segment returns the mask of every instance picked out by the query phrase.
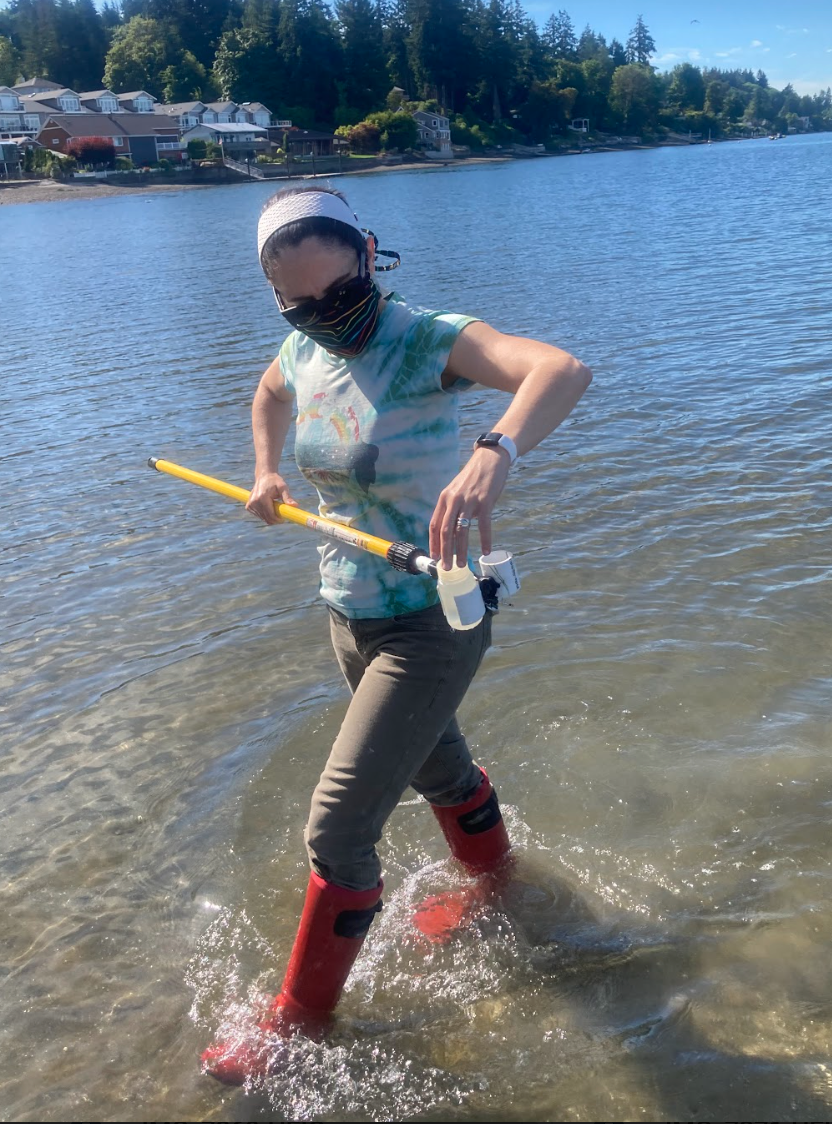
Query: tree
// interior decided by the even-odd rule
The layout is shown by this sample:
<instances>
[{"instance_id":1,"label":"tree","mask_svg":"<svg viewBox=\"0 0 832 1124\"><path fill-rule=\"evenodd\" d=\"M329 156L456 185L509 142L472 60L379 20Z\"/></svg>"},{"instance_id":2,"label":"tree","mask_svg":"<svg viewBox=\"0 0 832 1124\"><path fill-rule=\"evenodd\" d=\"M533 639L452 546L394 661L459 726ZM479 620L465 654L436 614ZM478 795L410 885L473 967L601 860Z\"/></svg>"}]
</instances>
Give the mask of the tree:
<instances>
[{"instance_id":1,"label":"tree","mask_svg":"<svg viewBox=\"0 0 832 1124\"><path fill-rule=\"evenodd\" d=\"M411 21L409 34L406 41L408 62L416 84L416 89L422 98L434 97L450 112L462 106L472 70L471 64L474 56L472 36L467 13L461 0L411 0L410 13ZM501 19L507 18L504 0L492 0L492 7L499 6Z\"/></svg>"},{"instance_id":2,"label":"tree","mask_svg":"<svg viewBox=\"0 0 832 1124\"><path fill-rule=\"evenodd\" d=\"M613 68L627 64L627 56L626 49L617 38L613 38L608 49L610 58Z\"/></svg>"},{"instance_id":3,"label":"tree","mask_svg":"<svg viewBox=\"0 0 832 1124\"><path fill-rule=\"evenodd\" d=\"M364 123L377 127L380 133L380 140L384 150L395 149L401 151L415 147L418 137L418 127L414 118L408 112L398 112L384 111L368 115Z\"/></svg>"},{"instance_id":4,"label":"tree","mask_svg":"<svg viewBox=\"0 0 832 1124\"><path fill-rule=\"evenodd\" d=\"M756 74L756 81L759 86L766 89L769 85L767 77L765 73L759 68Z\"/></svg>"},{"instance_id":5,"label":"tree","mask_svg":"<svg viewBox=\"0 0 832 1124\"><path fill-rule=\"evenodd\" d=\"M157 20L135 15L129 22L115 32L112 44L107 54L103 78L104 86L117 91L142 89L161 99L165 82L162 74L170 66L176 64L181 56L181 47Z\"/></svg>"},{"instance_id":6,"label":"tree","mask_svg":"<svg viewBox=\"0 0 832 1124\"><path fill-rule=\"evenodd\" d=\"M256 100L262 101L276 112L282 103L287 92L279 67L276 47L260 32L244 28L225 31L220 40L212 72L212 78L221 98L238 102Z\"/></svg>"},{"instance_id":7,"label":"tree","mask_svg":"<svg viewBox=\"0 0 832 1124\"><path fill-rule=\"evenodd\" d=\"M0 36L0 85L14 86L21 75L21 55L10 39L4 36Z\"/></svg>"},{"instance_id":8,"label":"tree","mask_svg":"<svg viewBox=\"0 0 832 1124\"><path fill-rule=\"evenodd\" d=\"M528 97L520 112L520 122L531 140L536 143L544 142L551 137L553 132L565 132L567 126L571 120L577 92L574 88L559 88L556 82L551 79L545 82L535 82L529 91Z\"/></svg>"},{"instance_id":9,"label":"tree","mask_svg":"<svg viewBox=\"0 0 832 1124\"><path fill-rule=\"evenodd\" d=\"M336 0L335 9L340 27L343 52L344 79L343 104L356 110L360 118L382 105L389 88L389 79L380 63L384 50L382 24L378 7L370 0Z\"/></svg>"},{"instance_id":10,"label":"tree","mask_svg":"<svg viewBox=\"0 0 832 1124\"><path fill-rule=\"evenodd\" d=\"M668 103L682 110L703 111L705 96L705 88L701 70L688 63L682 63L673 68L668 94Z\"/></svg>"},{"instance_id":11,"label":"tree","mask_svg":"<svg viewBox=\"0 0 832 1124\"><path fill-rule=\"evenodd\" d=\"M552 59L576 59L578 51L578 40L571 20L566 10L560 9L556 14L552 14L544 25L542 37L545 46Z\"/></svg>"},{"instance_id":12,"label":"tree","mask_svg":"<svg viewBox=\"0 0 832 1124\"><path fill-rule=\"evenodd\" d=\"M704 107L707 114L718 115L722 113L726 105L726 101L729 91L728 85L723 81L716 79L708 82L705 93L705 100Z\"/></svg>"},{"instance_id":13,"label":"tree","mask_svg":"<svg viewBox=\"0 0 832 1124\"><path fill-rule=\"evenodd\" d=\"M79 163L99 167L113 168L115 164L115 148L111 138L99 136L76 137L70 140L67 146L70 154L77 159Z\"/></svg>"},{"instance_id":14,"label":"tree","mask_svg":"<svg viewBox=\"0 0 832 1124\"><path fill-rule=\"evenodd\" d=\"M626 47L627 62L645 65L649 65L650 56L656 52L656 45L645 24L642 15L639 14L636 24L630 33Z\"/></svg>"},{"instance_id":15,"label":"tree","mask_svg":"<svg viewBox=\"0 0 832 1124\"><path fill-rule=\"evenodd\" d=\"M627 128L641 129L653 122L658 103L655 75L649 66L633 63L616 69L613 74L610 95L610 104L613 110L620 115Z\"/></svg>"},{"instance_id":16,"label":"tree","mask_svg":"<svg viewBox=\"0 0 832 1124\"><path fill-rule=\"evenodd\" d=\"M165 102L172 103L194 100L209 100L213 92L213 88L204 67L190 50L185 50L177 63L168 65L161 73L160 79L164 83L162 93Z\"/></svg>"}]
</instances>

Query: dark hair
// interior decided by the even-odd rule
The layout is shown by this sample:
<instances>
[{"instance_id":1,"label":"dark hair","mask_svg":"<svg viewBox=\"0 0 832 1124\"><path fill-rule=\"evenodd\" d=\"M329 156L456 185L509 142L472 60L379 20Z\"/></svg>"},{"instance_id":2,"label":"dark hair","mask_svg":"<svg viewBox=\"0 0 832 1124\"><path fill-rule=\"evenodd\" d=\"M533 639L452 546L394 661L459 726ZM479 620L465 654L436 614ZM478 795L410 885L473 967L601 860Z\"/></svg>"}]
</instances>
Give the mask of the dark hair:
<instances>
[{"instance_id":1,"label":"dark hair","mask_svg":"<svg viewBox=\"0 0 832 1124\"><path fill-rule=\"evenodd\" d=\"M276 266L281 251L298 245L307 238L315 237L330 245L355 250L359 256L367 250L364 236L356 229L335 219L321 216L313 216L297 220L282 227L268 238L262 252L261 261L264 272L269 276L271 269ZM269 198L262 209L261 214L275 203L291 195L302 194L314 191L334 195L348 205L345 195L336 189L325 187L292 186L281 190Z\"/></svg>"}]
</instances>

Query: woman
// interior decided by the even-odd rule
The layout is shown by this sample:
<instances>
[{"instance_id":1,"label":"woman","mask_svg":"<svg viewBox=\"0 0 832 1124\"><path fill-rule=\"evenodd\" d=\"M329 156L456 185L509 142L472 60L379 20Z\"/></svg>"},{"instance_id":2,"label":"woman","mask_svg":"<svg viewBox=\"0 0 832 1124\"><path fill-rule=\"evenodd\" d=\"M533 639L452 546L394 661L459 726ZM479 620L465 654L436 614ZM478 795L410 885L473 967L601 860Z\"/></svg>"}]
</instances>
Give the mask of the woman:
<instances>
[{"instance_id":1,"label":"woman","mask_svg":"<svg viewBox=\"0 0 832 1124\"><path fill-rule=\"evenodd\" d=\"M491 552L491 515L515 459L531 450L569 414L592 380L588 369L565 352L546 344L504 335L472 317L412 308L394 292L384 297L375 283L376 237L362 230L342 194L328 189L302 187L283 190L267 202L258 225L259 259L283 315L295 329L263 376L253 402L255 481L247 507L269 524L278 523L273 502L296 504L279 470L282 448L296 411L295 456L301 472L319 493L321 514L383 538L424 544L445 569L468 558L470 526L477 523L483 552ZM323 1032L375 913L381 906L381 869L375 847L387 819L409 785L429 801L454 855L474 876L496 870L508 857L509 843L494 791L484 770L476 766L454 716L490 642L490 613L473 629L455 632L444 619L433 579L395 571L384 560L331 541L321 552L321 592L329 608L332 642L353 699L314 794L305 839L312 870L300 925L281 992L274 1001L256 1042L218 1044L203 1054L204 1069L224 1081L240 1082L269 1068L270 1043L298 1032L314 1036ZM477 442L465 466L459 471L456 395L476 382L514 396L500 419ZM437 918L426 912L420 927L436 936Z\"/></svg>"}]
</instances>

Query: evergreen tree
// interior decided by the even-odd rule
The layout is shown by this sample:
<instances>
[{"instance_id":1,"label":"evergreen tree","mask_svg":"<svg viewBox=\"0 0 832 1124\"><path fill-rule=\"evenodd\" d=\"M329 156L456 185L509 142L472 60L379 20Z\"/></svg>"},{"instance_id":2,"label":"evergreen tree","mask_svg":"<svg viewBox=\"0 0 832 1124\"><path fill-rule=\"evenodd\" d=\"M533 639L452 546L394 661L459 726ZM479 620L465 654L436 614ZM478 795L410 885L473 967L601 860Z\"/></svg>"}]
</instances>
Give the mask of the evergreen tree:
<instances>
[{"instance_id":1,"label":"evergreen tree","mask_svg":"<svg viewBox=\"0 0 832 1124\"><path fill-rule=\"evenodd\" d=\"M338 102L337 82L341 72L341 52L335 24L323 0L282 0L278 27L278 65L281 69L285 93L283 105L288 116L297 117L296 109L308 109L316 122L332 122Z\"/></svg>"},{"instance_id":2,"label":"evergreen tree","mask_svg":"<svg viewBox=\"0 0 832 1124\"><path fill-rule=\"evenodd\" d=\"M382 24L384 57L388 77L392 85L404 91L405 95L409 98L415 93L415 81L410 67L407 44L410 32L408 0L379 0L379 11Z\"/></svg>"},{"instance_id":3,"label":"evergreen tree","mask_svg":"<svg viewBox=\"0 0 832 1124\"><path fill-rule=\"evenodd\" d=\"M343 55L344 90L343 99L346 106L357 111L359 120L382 106L390 85L383 63L384 48L381 18L377 5L371 0L336 0L335 10L340 26Z\"/></svg>"},{"instance_id":4,"label":"evergreen tree","mask_svg":"<svg viewBox=\"0 0 832 1124\"><path fill-rule=\"evenodd\" d=\"M20 52L22 70L26 77L37 76L63 83L61 59L62 54L59 43L57 8L54 0L14 0L9 9L13 22L14 44Z\"/></svg>"},{"instance_id":5,"label":"evergreen tree","mask_svg":"<svg viewBox=\"0 0 832 1124\"><path fill-rule=\"evenodd\" d=\"M9 37L0 36L0 85L12 86L16 84L21 75L21 55Z\"/></svg>"},{"instance_id":6,"label":"evergreen tree","mask_svg":"<svg viewBox=\"0 0 832 1124\"><path fill-rule=\"evenodd\" d=\"M763 88L767 88L769 84L767 77L764 72L759 68L756 74L756 81L759 86Z\"/></svg>"},{"instance_id":7,"label":"evergreen tree","mask_svg":"<svg viewBox=\"0 0 832 1124\"><path fill-rule=\"evenodd\" d=\"M626 47L627 62L645 65L649 65L650 56L656 53L655 43L644 22L643 17L639 14L636 24L630 33Z\"/></svg>"},{"instance_id":8,"label":"evergreen tree","mask_svg":"<svg viewBox=\"0 0 832 1124\"><path fill-rule=\"evenodd\" d=\"M461 107L467 87L467 78L471 71L472 51L471 31L466 10L460 0L412 0L410 7L410 31L407 41L408 61L415 80L417 93L423 98L435 98L441 106L452 112ZM510 9L504 0L492 0L492 7L498 7L503 25L512 18Z\"/></svg>"},{"instance_id":9,"label":"evergreen tree","mask_svg":"<svg viewBox=\"0 0 832 1124\"><path fill-rule=\"evenodd\" d=\"M627 61L627 57L626 48L621 44L617 38L613 38L608 49L610 59L614 68L622 65L626 65Z\"/></svg>"},{"instance_id":10,"label":"evergreen tree","mask_svg":"<svg viewBox=\"0 0 832 1124\"><path fill-rule=\"evenodd\" d=\"M578 47L578 40L571 20L566 10L560 9L556 14L552 14L545 23L542 37L546 47L552 59L577 59Z\"/></svg>"}]
</instances>

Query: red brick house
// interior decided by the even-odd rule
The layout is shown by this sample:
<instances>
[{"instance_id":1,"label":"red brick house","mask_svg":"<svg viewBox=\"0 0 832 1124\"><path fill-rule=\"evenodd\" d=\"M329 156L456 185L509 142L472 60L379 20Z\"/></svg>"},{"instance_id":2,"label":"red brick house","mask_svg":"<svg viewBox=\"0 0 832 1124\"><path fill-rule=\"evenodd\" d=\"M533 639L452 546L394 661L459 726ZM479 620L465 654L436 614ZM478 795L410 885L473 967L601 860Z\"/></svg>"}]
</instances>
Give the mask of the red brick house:
<instances>
[{"instance_id":1,"label":"red brick house","mask_svg":"<svg viewBox=\"0 0 832 1124\"><path fill-rule=\"evenodd\" d=\"M74 139L84 137L106 137L112 140L116 154L130 158L136 166L154 163L164 157L174 160L181 160L182 154L177 123L170 118L159 114L120 114L116 116L92 113L67 115L55 114L46 121L37 138L41 146L66 154L70 152L69 143Z\"/></svg>"}]
</instances>

